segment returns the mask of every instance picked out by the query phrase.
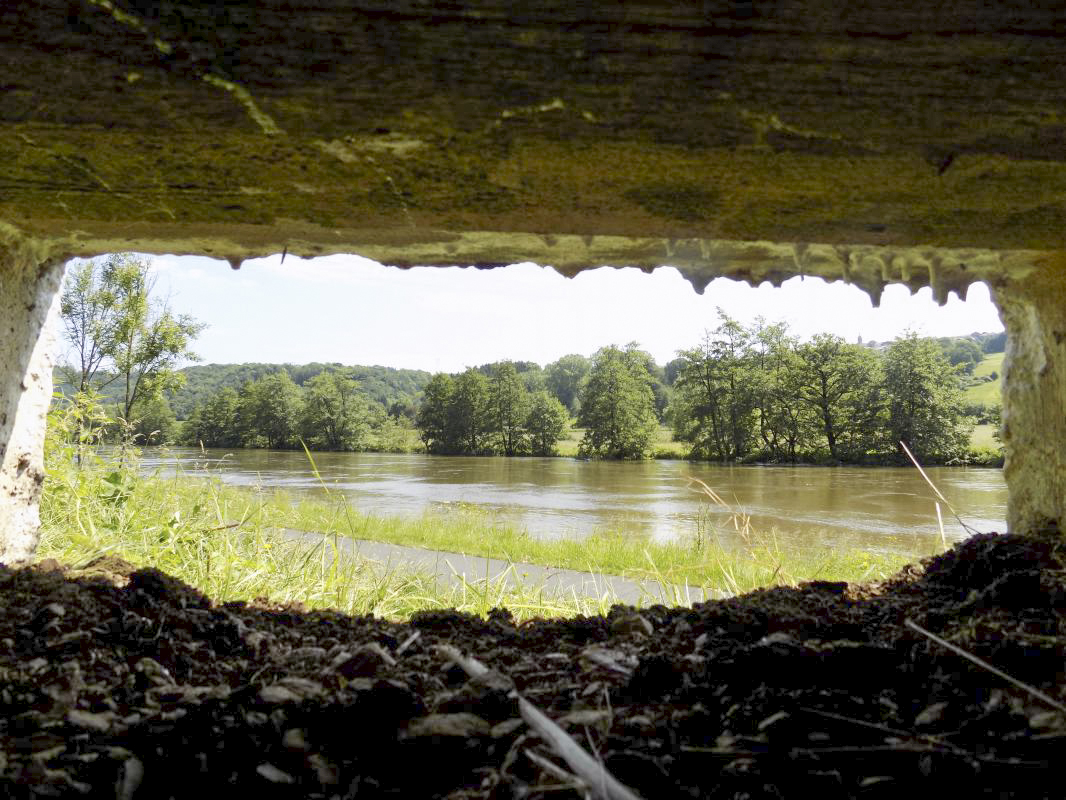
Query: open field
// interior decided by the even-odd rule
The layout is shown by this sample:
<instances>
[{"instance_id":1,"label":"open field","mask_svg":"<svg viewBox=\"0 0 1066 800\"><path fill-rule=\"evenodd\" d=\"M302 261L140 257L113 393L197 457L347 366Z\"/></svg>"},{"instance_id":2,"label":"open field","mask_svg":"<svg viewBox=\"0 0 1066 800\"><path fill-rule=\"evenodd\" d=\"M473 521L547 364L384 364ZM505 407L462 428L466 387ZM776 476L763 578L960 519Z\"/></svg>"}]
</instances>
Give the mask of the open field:
<instances>
[{"instance_id":1,"label":"open field","mask_svg":"<svg viewBox=\"0 0 1066 800\"><path fill-rule=\"evenodd\" d=\"M994 435L998 427L997 425L985 424L975 425L971 437L971 447L976 448L985 448L998 449L1002 447L1001 443L995 440Z\"/></svg>"},{"instance_id":2,"label":"open field","mask_svg":"<svg viewBox=\"0 0 1066 800\"><path fill-rule=\"evenodd\" d=\"M685 458L690 446L684 442L677 442L673 440L672 430L666 426L660 426L652 442L651 453L654 458ZM574 426L569 431L567 437L558 443L558 455L572 457L577 455L580 444L585 432L584 428Z\"/></svg>"},{"instance_id":3,"label":"open field","mask_svg":"<svg viewBox=\"0 0 1066 800\"><path fill-rule=\"evenodd\" d=\"M986 356L982 362L976 367L974 373L974 377L985 377L995 372L998 376L997 380L986 381L966 389L964 393L964 402L973 404L996 405L1001 404L1001 387L1004 353L993 353Z\"/></svg>"}]
</instances>

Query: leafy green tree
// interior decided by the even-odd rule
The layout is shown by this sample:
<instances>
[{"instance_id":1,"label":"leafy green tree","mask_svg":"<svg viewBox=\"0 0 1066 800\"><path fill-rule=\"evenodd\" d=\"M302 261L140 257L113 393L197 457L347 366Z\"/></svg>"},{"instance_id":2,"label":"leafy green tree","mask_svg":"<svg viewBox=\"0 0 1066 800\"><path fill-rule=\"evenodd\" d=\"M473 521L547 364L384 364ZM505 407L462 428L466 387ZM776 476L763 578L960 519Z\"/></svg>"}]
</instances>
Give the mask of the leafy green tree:
<instances>
[{"instance_id":1,"label":"leafy green tree","mask_svg":"<svg viewBox=\"0 0 1066 800\"><path fill-rule=\"evenodd\" d=\"M454 380L446 373L438 373L432 376L424 391L423 399L416 418L416 426L421 439L428 453L443 453L456 452L457 444L453 439L449 421L449 410L454 392Z\"/></svg>"},{"instance_id":2,"label":"leafy green tree","mask_svg":"<svg viewBox=\"0 0 1066 800\"><path fill-rule=\"evenodd\" d=\"M569 426L569 413L559 400L546 390L541 390L531 394L528 414L525 424L525 428L530 444L532 456L551 456L556 454L556 444L565 436Z\"/></svg>"},{"instance_id":3,"label":"leafy green tree","mask_svg":"<svg viewBox=\"0 0 1066 800\"><path fill-rule=\"evenodd\" d=\"M814 412L820 433L824 440L830 458L834 460L859 460L878 445L877 438L883 404L877 397L880 380L877 353L867 348L846 342L840 336L822 333L797 348L798 387L797 398Z\"/></svg>"},{"instance_id":4,"label":"leafy green tree","mask_svg":"<svg viewBox=\"0 0 1066 800\"><path fill-rule=\"evenodd\" d=\"M359 391L359 385L343 371L322 371L305 383L301 424L303 436L309 448L336 451L352 451L362 449L370 427L369 408L366 400Z\"/></svg>"},{"instance_id":5,"label":"leafy green tree","mask_svg":"<svg viewBox=\"0 0 1066 800\"><path fill-rule=\"evenodd\" d=\"M887 431L893 443L903 441L919 461L950 461L963 455L968 444L971 427L968 419L961 414L962 394L957 373L947 360L935 340L920 338L912 332L894 341L884 355L883 390L887 400Z\"/></svg>"},{"instance_id":6,"label":"leafy green tree","mask_svg":"<svg viewBox=\"0 0 1066 800\"><path fill-rule=\"evenodd\" d=\"M180 361L196 359L189 345L204 327L190 316L172 314L164 302L152 297L153 281L150 261L127 254L114 254L102 262L88 261L70 266L60 301L64 335L73 363L62 368L65 379L81 393L119 384L118 415L122 421L121 431L147 442L170 439L174 432L173 414L164 398L164 392L179 387L184 377L176 370Z\"/></svg>"},{"instance_id":7,"label":"leafy green tree","mask_svg":"<svg viewBox=\"0 0 1066 800\"><path fill-rule=\"evenodd\" d=\"M968 338L953 337L939 340L945 356L950 364L966 374L972 374L975 368L984 359L984 353L978 343Z\"/></svg>"},{"instance_id":8,"label":"leafy green tree","mask_svg":"<svg viewBox=\"0 0 1066 800\"><path fill-rule=\"evenodd\" d=\"M749 452L754 433L755 387L749 350L751 333L719 309L720 325L713 331L708 331L699 347L679 352L685 363L680 368L674 385L675 399L673 419L675 438L693 444L693 457L726 460L740 459Z\"/></svg>"},{"instance_id":9,"label":"leafy green tree","mask_svg":"<svg viewBox=\"0 0 1066 800\"><path fill-rule=\"evenodd\" d=\"M487 376L472 367L454 378L454 389L449 403L447 416L448 432L447 440L455 444L456 452L472 455L482 454L489 449L488 435L491 429L489 407L489 386Z\"/></svg>"},{"instance_id":10,"label":"leafy green tree","mask_svg":"<svg viewBox=\"0 0 1066 800\"><path fill-rule=\"evenodd\" d=\"M159 445L174 441L177 425L174 414L164 396L159 394L141 396L131 410L129 421L134 441L144 445Z\"/></svg>"},{"instance_id":11,"label":"leafy green tree","mask_svg":"<svg viewBox=\"0 0 1066 800\"><path fill-rule=\"evenodd\" d=\"M548 365L545 369L545 382L548 389L573 415L577 413L581 392L590 369L590 362L588 358L577 354L569 354Z\"/></svg>"},{"instance_id":12,"label":"leafy green tree","mask_svg":"<svg viewBox=\"0 0 1066 800\"><path fill-rule=\"evenodd\" d=\"M240 392L238 406L238 426L241 432L242 442L247 446L283 449L294 446L298 429L298 422L301 406L300 391L287 372L279 372L264 377L245 385Z\"/></svg>"},{"instance_id":13,"label":"leafy green tree","mask_svg":"<svg viewBox=\"0 0 1066 800\"><path fill-rule=\"evenodd\" d=\"M517 455L525 449L524 436L529 407L528 393L513 363L505 361L495 365L488 387L487 408L489 415L489 429L495 439L497 450L508 456Z\"/></svg>"},{"instance_id":14,"label":"leafy green tree","mask_svg":"<svg viewBox=\"0 0 1066 800\"><path fill-rule=\"evenodd\" d=\"M749 350L757 435L765 458L775 461L797 461L802 451L809 447L811 432L811 415L809 409L796 401L798 372L797 339L789 334L784 323L767 324L761 318L751 327Z\"/></svg>"},{"instance_id":15,"label":"leafy green tree","mask_svg":"<svg viewBox=\"0 0 1066 800\"><path fill-rule=\"evenodd\" d=\"M205 447L220 448L240 447L241 443L238 412L239 404L239 395L234 389L227 387L222 389L201 405L197 405L185 424L185 428L182 439L185 443L194 445L201 444Z\"/></svg>"},{"instance_id":16,"label":"leafy green tree","mask_svg":"<svg viewBox=\"0 0 1066 800\"><path fill-rule=\"evenodd\" d=\"M64 281L60 305L64 337L70 355L76 360L76 364L65 363L61 368L65 380L82 393L94 385L94 380L108 358L108 347L113 334L114 320L113 298L102 284L100 267L96 262L90 260L68 266Z\"/></svg>"},{"instance_id":17,"label":"leafy green tree","mask_svg":"<svg viewBox=\"0 0 1066 800\"><path fill-rule=\"evenodd\" d=\"M104 264L100 281L105 303L112 315L102 345L124 387L120 416L132 423L132 409L137 402L180 387L184 377L175 369L183 360L195 360L196 356L190 349L191 342L205 327L189 315L173 315L165 303L151 297L154 284L150 262L127 254L111 256Z\"/></svg>"},{"instance_id":18,"label":"leafy green tree","mask_svg":"<svg viewBox=\"0 0 1066 800\"><path fill-rule=\"evenodd\" d=\"M578 451L582 454L610 458L642 458L646 453L658 425L650 379L642 353L632 344L623 349L613 346L603 348L595 354L586 384L581 394L579 423L587 429Z\"/></svg>"}]
</instances>

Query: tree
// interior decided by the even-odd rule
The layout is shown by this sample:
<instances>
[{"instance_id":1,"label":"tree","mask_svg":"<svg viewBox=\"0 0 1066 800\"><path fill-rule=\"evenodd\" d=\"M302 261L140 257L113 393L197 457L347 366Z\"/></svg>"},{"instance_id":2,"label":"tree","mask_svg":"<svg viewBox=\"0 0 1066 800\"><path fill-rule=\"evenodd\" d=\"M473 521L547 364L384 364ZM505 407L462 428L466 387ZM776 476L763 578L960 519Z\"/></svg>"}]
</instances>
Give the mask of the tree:
<instances>
[{"instance_id":1,"label":"tree","mask_svg":"<svg viewBox=\"0 0 1066 800\"><path fill-rule=\"evenodd\" d=\"M750 330L749 361L750 361L757 434L766 458L775 461L797 461L802 449L808 448L811 431L810 410L796 401L798 374L797 339L789 334L785 323L766 324L760 317Z\"/></svg>"},{"instance_id":2,"label":"tree","mask_svg":"<svg viewBox=\"0 0 1066 800\"><path fill-rule=\"evenodd\" d=\"M713 331L706 332L702 343L698 347L678 353L685 361L678 372L674 385L675 397L673 420L676 439L692 443L692 456L722 460L734 460L748 454L754 433L753 415L755 386L749 350L751 333L719 309L720 325Z\"/></svg>"},{"instance_id":3,"label":"tree","mask_svg":"<svg viewBox=\"0 0 1066 800\"><path fill-rule=\"evenodd\" d=\"M820 434L824 438L830 458L834 460L857 460L877 445L876 437L882 404L871 389L880 385L876 352L861 346L847 343L840 336L822 333L798 347L798 399L815 413Z\"/></svg>"},{"instance_id":4,"label":"tree","mask_svg":"<svg viewBox=\"0 0 1066 800\"><path fill-rule=\"evenodd\" d=\"M922 339L912 332L896 340L888 349L884 357L883 390L887 399L887 429L893 443L903 441L919 461L948 461L960 457L967 447L970 432L968 420L962 414L961 390L957 373L947 360L938 344L933 339Z\"/></svg>"},{"instance_id":5,"label":"tree","mask_svg":"<svg viewBox=\"0 0 1066 800\"><path fill-rule=\"evenodd\" d=\"M984 353L978 343L969 338L949 338L938 340L948 362L966 374L972 374L975 368L984 359Z\"/></svg>"},{"instance_id":6,"label":"tree","mask_svg":"<svg viewBox=\"0 0 1066 800\"><path fill-rule=\"evenodd\" d=\"M578 451L583 454L612 458L640 458L644 456L658 425L655 412L654 399L644 358L632 343L623 349L613 346L603 348L595 354L586 384L581 394L579 423L587 429Z\"/></svg>"},{"instance_id":7,"label":"tree","mask_svg":"<svg viewBox=\"0 0 1066 800\"><path fill-rule=\"evenodd\" d=\"M65 340L77 361L76 367L67 364L61 368L65 378L79 392L85 392L92 386L97 373L108 357L108 348L114 325L113 299L102 285L100 270L96 262L90 260L71 265L66 272L61 299L61 315L63 322Z\"/></svg>"},{"instance_id":8,"label":"tree","mask_svg":"<svg viewBox=\"0 0 1066 800\"><path fill-rule=\"evenodd\" d=\"M547 456L556 455L556 443L565 436L569 423L569 414L560 401L545 389L531 394L528 414L525 424L526 433L529 439L532 456Z\"/></svg>"},{"instance_id":9,"label":"tree","mask_svg":"<svg viewBox=\"0 0 1066 800\"><path fill-rule=\"evenodd\" d=\"M495 365L488 387L487 409L490 417L489 428L496 440L497 450L508 456L514 456L524 449L524 430L528 415L529 403L528 393L513 363L505 361Z\"/></svg>"},{"instance_id":10,"label":"tree","mask_svg":"<svg viewBox=\"0 0 1066 800\"><path fill-rule=\"evenodd\" d=\"M417 413L416 426L422 441L428 453L444 453L455 452L456 445L452 438L449 423L449 411L454 391L454 383L451 377L444 373L437 373L431 378L424 391L422 403Z\"/></svg>"},{"instance_id":11,"label":"tree","mask_svg":"<svg viewBox=\"0 0 1066 800\"><path fill-rule=\"evenodd\" d=\"M305 384L301 428L305 440L310 448L336 451L361 449L369 429L369 409L366 399L359 393L358 384L343 371L331 371L320 372Z\"/></svg>"},{"instance_id":12,"label":"tree","mask_svg":"<svg viewBox=\"0 0 1066 800\"><path fill-rule=\"evenodd\" d=\"M197 405L186 422L182 439L185 443L195 445L200 444L205 447L222 448L238 447L242 444L238 420L239 396L234 389L227 387L220 390L205 403Z\"/></svg>"},{"instance_id":13,"label":"tree","mask_svg":"<svg viewBox=\"0 0 1066 800\"><path fill-rule=\"evenodd\" d=\"M590 369L590 361L586 357L576 354L569 354L548 365L545 369L545 382L548 389L573 415L577 413L581 391Z\"/></svg>"},{"instance_id":14,"label":"tree","mask_svg":"<svg viewBox=\"0 0 1066 800\"><path fill-rule=\"evenodd\" d=\"M175 369L182 360L195 360L197 356L189 350L190 343L204 327L188 315L174 316L163 302L150 298L154 283L150 270L150 262L126 254L111 257L104 264L101 281L115 315L106 348L118 377L125 382L121 413L123 419L130 421L133 406L140 399L159 395L165 390L180 387L183 378Z\"/></svg>"},{"instance_id":15,"label":"tree","mask_svg":"<svg viewBox=\"0 0 1066 800\"><path fill-rule=\"evenodd\" d=\"M487 448L487 436L490 430L489 419L489 400L488 379L478 370L472 368L466 370L454 379L454 388L448 408L447 419L448 430L447 439L454 444L458 452L471 455L483 454Z\"/></svg>"},{"instance_id":16,"label":"tree","mask_svg":"<svg viewBox=\"0 0 1066 800\"><path fill-rule=\"evenodd\" d=\"M290 448L295 442L300 406L300 391L287 372L283 371L265 376L256 381L247 383L240 392L238 406L238 427L241 433L242 443L248 446L259 447L264 446L275 449Z\"/></svg>"},{"instance_id":17,"label":"tree","mask_svg":"<svg viewBox=\"0 0 1066 800\"><path fill-rule=\"evenodd\" d=\"M132 408L130 418L130 433L133 440L144 445L159 445L173 441L177 426L174 414L163 394L141 396Z\"/></svg>"}]
</instances>

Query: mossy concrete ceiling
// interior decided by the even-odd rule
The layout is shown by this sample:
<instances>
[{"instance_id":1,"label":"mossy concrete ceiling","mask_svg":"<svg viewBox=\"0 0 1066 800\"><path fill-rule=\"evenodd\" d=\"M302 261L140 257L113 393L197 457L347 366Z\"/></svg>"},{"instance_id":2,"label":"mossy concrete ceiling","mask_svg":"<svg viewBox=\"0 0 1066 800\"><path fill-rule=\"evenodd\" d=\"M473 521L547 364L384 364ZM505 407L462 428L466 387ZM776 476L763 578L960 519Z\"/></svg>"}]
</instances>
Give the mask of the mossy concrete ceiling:
<instances>
[{"instance_id":1,"label":"mossy concrete ceiling","mask_svg":"<svg viewBox=\"0 0 1066 800\"><path fill-rule=\"evenodd\" d=\"M291 253L356 252L396 264L503 263L530 258L569 272L606 263L647 267L682 262L698 285L721 273L777 280L804 271L852 279L875 290L887 278L922 286L942 261L948 274L940 293L1040 251L1061 251L1066 241L1066 14L1058 4L963 2L703 2L471 3L308 1L195 3L137 0L15 0L0 8L0 218L33 237L62 242L65 253L91 254L116 249L202 253L233 259L286 250Z\"/></svg>"}]
</instances>

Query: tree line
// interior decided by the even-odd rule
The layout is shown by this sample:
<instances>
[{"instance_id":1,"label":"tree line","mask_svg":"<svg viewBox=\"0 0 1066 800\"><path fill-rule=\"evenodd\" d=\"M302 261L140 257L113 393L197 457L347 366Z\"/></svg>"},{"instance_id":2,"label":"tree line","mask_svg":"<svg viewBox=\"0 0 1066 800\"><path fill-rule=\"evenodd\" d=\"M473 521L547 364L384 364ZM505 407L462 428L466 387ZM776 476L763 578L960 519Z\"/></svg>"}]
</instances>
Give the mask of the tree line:
<instances>
[{"instance_id":1,"label":"tree line","mask_svg":"<svg viewBox=\"0 0 1066 800\"><path fill-rule=\"evenodd\" d=\"M471 368L455 376L439 373L433 376L426 387L416 421L420 437L428 453L481 455L498 454L510 456L523 455L549 456L555 454L558 441L565 436L569 426L569 413L559 399L545 389L532 387L522 380L514 363L505 361L483 369Z\"/></svg>"},{"instance_id":2,"label":"tree line","mask_svg":"<svg viewBox=\"0 0 1066 800\"><path fill-rule=\"evenodd\" d=\"M962 409L961 382L988 350L1002 348L1003 334L936 340L909 334L883 346L852 344L827 333L802 342L781 323L743 325L719 310L718 326L663 367L635 344L603 347L590 358L571 353L542 368L536 363L503 361L449 374L321 364L296 367L249 364L176 369L181 361L196 360L190 345L204 325L152 297L150 262L125 254L71 266L62 296L64 331L70 357L60 372L87 427L105 428L102 390L113 405L111 429L145 442L171 441L215 447L309 447L322 450L409 450L415 429L427 453L451 454L553 455L574 421L585 430L578 452L586 457L639 458L647 456L660 425L671 427L675 440L689 444L691 458L721 461L884 463L900 460L900 440L926 463L950 463L966 456L971 420ZM196 391L186 394L184 424L177 425L167 400L182 388L191 375Z\"/></svg>"},{"instance_id":3,"label":"tree line","mask_svg":"<svg viewBox=\"0 0 1066 800\"><path fill-rule=\"evenodd\" d=\"M221 448L243 447L281 449L297 448L305 444L309 449L332 451L403 451L407 449L407 433L411 426L400 417L389 415L381 404L366 395L348 369L336 368L319 372L301 387L295 383L285 369L245 383L238 391L226 386L195 407L182 427L179 439L180 443Z\"/></svg>"},{"instance_id":4,"label":"tree line","mask_svg":"<svg viewBox=\"0 0 1066 800\"><path fill-rule=\"evenodd\" d=\"M823 333L804 343L789 333L785 324L741 324L719 311L719 325L696 346L681 352L671 409L675 437L692 445L692 457L725 461L743 461L880 463L902 461L901 440L922 462L947 464L965 457L973 422L962 413L960 369L951 364L941 344L910 332L881 350L845 342L841 337Z\"/></svg>"}]
</instances>

